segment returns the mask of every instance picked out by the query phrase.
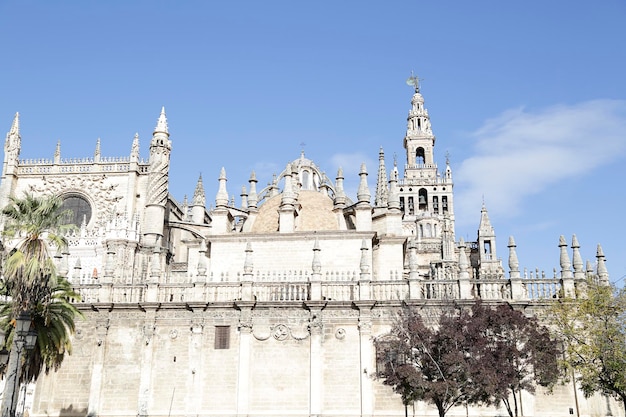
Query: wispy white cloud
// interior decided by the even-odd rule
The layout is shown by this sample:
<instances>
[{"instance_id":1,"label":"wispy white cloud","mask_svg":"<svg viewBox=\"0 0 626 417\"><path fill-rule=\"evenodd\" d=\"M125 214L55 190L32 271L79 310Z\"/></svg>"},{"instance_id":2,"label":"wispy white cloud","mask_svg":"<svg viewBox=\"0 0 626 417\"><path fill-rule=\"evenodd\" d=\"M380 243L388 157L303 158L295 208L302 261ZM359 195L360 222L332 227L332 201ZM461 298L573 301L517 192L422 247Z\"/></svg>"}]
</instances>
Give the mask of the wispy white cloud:
<instances>
[{"instance_id":1,"label":"wispy white cloud","mask_svg":"<svg viewBox=\"0 0 626 417\"><path fill-rule=\"evenodd\" d=\"M456 189L455 206L464 210L456 210L458 224L474 221L484 195L488 205L489 211L501 217L511 217L519 214L527 197L539 193L565 179L584 175L601 165L615 160L626 155L626 100L595 100L567 106L560 105L533 112L521 108L507 111L495 118L486 121L482 127L471 135L475 141L473 155L464 160L454 174L456 179Z\"/></svg>"}]
</instances>

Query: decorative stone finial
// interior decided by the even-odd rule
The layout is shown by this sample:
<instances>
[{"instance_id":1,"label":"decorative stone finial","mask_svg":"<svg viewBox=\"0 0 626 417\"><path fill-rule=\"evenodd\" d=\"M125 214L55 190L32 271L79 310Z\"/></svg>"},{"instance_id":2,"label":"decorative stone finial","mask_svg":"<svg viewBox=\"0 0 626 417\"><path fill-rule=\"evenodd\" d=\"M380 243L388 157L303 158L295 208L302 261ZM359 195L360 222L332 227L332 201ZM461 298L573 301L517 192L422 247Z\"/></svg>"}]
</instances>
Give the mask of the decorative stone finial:
<instances>
[{"instance_id":1,"label":"decorative stone finial","mask_svg":"<svg viewBox=\"0 0 626 417\"><path fill-rule=\"evenodd\" d=\"M597 261L597 273L600 283L604 285L608 285L609 281L609 276L608 271L605 264L606 260L602 248L599 243L597 246L597 251L596 255Z\"/></svg>"},{"instance_id":2,"label":"decorative stone finial","mask_svg":"<svg viewBox=\"0 0 626 417\"><path fill-rule=\"evenodd\" d=\"M321 273L321 262L319 258L320 247L318 238L316 237L313 248L313 254L312 269L313 273L317 274Z\"/></svg>"},{"instance_id":3,"label":"decorative stone finial","mask_svg":"<svg viewBox=\"0 0 626 417\"><path fill-rule=\"evenodd\" d=\"M336 189L336 193L334 198L334 202L335 208L344 208L346 203L346 197L343 185L344 178L343 173L343 168L339 167L336 178L335 189Z\"/></svg>"},{"instance_id":4,"label":"decorative stone finial","mask_svg":"<svg viewBox=\"0 0 626 417\"><path fill-rule=\"evenodd\" d=\"M135 133L132 144L131 149L130 158L132 162L138 162L139 158L139 134Z\"/></svg>"},{"instance_id":5,"label":"decorative stone finial","mask_svg":"<svg viewBox=\"0 0 626 417\"><path fill-rule=\"evenodd\" d=\"M368 175L365 163L362 163L361 168L359 173L360 179L359 187L357 193L357 199L359 203L365 203L369 204L370 202L371 196L367 182L367 175Z\"/></svg>"},{"instance_id":6,"label":"decorative stone finial","mask_svg":"<svg viewBox=\"0 0 626 417\"><path fill-rule=\"evenodd\" d=\"M216 197L216 207L226 207L228 204L228 193L226 187L227 178L226 177L226 172L223 166L220 171L219 180L219 186L218 191Z\"/></svg>"},{"instance_id":7,"label":"decorative stone finial","mask_svg":"<svg viewBox=\"0 0 626 417\"><path fill-rule=\"evenodd\" d=\"M398 178L398 174L397 167L394 166L390 174L388 194L387 204L389 209L394 210L400 210L400 201L397 184Z\"/></svg>"},{"instance_id":8,"label":"decorative stone finial","mask_svg":"<svg viewBox=\"0 0 626 417\"><path fill-rule=\"evenodd\" d=\"M510 235L508 244L509 252L509 257L508 261L509 267L509 272L510 278L520 278L519 263L516 251L516 244L512 235L511 237Z\"/></svg>"},{"instance_id":9,"label":"decorative stone finial","mask_svg":"<svg viewBox=\"0 0 626 417\"><path fill-rule=\"evenodd\" d=\"M379 152L379 163L377 185L376 187L375 204L376 207L383 207L387 206L388 191L387 180L387 174L385 164L384 151L381 145Z\"/></svg>"},{"instance_id":10,"label":"decorative stone finial","mask_svg":"<svg viewBox=\"0 0 626 417\"><path fill-rule=\"evenodd\" d=\"M572 237L572 245L571 245L573 253L573 266L574 270L575 278L584 278L584 264L580 252L580 247L579 243L575 234Z\"/></svg>"},{"instance_id":11,"label":"decorative stone finial","mask_svg":"<svg viewBox=\"0 0 626 417\"><path fill-rule=\"evenodd\" d=\"M251 243L247 242L245 250L244 271L245 274L252 274L253 268L253 263L252 256L253 252Z\"/></svg>"},{"instance_id":12,"label":"decorative stone finial","mask_svg":"<svg viewBox=\"0 0 626 417\"><path fill-rule=\"evenodd\" d=\"M561 235L559 239L560 254L560 258L561 274L562 278L572 278L571 266L571 262L567 250L567 244L563 235Z\"/></svg>"},{"instance_id":13,"label":"decorative stone finial","mask_svg":"<svg viewBox=\"0 0 626 417\"><path fill-rule=\"evenodd\" d=\"M94 154L94 161L97 162L100 160L101 154L101 139L99 138L97 138L95 151Z\"/></svg>"},{"instance_id":14,"label":"decorative stone finial","mask_svg":"<svg viewBox=\"0 0 626 417\"><path fill-rule=\"evenodd\" d=\"M254 171L252 171L250 176L249 183L249 188L250 190L248 196L248 207L251 208L256 208L258 203L258 197L256 187L257 182L256 175Z\"/></svg>"},{"instance_id":15,"label":"decorative stone finial","mask_svg":"<svg viewBox=\"0 0 626 417\"><path fill-rule=\"evenodd\" d=\"M57 144L55 149L54 158L54 162L55 164L59 164L60 163L61 155L61 141L59 140L58 139Z\"/></svg>"}]
</instances>

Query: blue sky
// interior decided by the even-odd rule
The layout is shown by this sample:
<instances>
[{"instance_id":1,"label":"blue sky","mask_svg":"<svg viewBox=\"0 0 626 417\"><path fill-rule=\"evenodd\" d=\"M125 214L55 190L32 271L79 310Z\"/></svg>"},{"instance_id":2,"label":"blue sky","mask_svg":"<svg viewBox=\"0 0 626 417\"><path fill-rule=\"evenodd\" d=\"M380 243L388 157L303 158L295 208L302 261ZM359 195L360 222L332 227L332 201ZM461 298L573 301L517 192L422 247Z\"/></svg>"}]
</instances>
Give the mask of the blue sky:
<instances>
[{"instance_id":1,"label":"blue sky","mask_svg":"<svg viewBox=\"0 0 626 417\"><path fill-rule=\"evenodd\" d=\"M422 88L436 138L436 159L442 168L448 151L455 181L456 236L474 241L483 198L498 236L497 250L506 267L508 235L515 236L521 266L548 270L559 267L558 235L579 236L583 258L594 261L596 245L601 242L613 282L626 275L624 207L626 170L626 3L622 1L455 1L445 2L419 1L216 2L204 1L4 1L0 2L0 130L8 131L15 111L21 112L22 158L52 158L57 140L61 141L63 158L92 156L97 138L101 138L102 156L128 156L135 131L140 135L142 157L147 157L148 143L162 105L166 107L173 148L170 173L171 193L181 202L185 194L192 195L199 173L203 176L208 201L214 201L220 167L226 167L229 193L238 195L253 169L263 186L302 150L332 177L343 166L348 189L356 190L360 162L365 162L370 172L370 186L374 189L379 146L383 146L390 167L395 154L401 168L406 158L402 144L412 90L404 83L412 70L423 79Z\"/></svg>"}]
</instances>

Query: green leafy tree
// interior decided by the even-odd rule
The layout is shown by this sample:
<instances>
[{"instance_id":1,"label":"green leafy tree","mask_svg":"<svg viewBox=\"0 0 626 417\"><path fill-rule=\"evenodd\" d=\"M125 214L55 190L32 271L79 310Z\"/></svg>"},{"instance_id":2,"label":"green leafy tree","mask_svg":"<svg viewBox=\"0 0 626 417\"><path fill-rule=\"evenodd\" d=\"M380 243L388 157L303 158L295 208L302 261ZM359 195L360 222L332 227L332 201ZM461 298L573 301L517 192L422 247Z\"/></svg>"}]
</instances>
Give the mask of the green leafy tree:
<instances>
[{"instance_id":1,"label":"green leafy tree","mask_svg":"<svg viewBox=\"0 0 626 417\"><path fill-rule=\"evenodd\" d=\"M626 293L624 289L619 290L614 287L588 282L587 292L577 299L565 298L554 305L549 315L555 330L564 344L564 352L562 365L565 376L574 374L577 382L586 397L599 393L616 398L621 401L626 412Z\"/></svg>"},{"instance_id":2,"label":"green leafy tree","mask_svg":"<svg viewBox=\"0 0 626 417\"><path fill-rule=\"evenodd\" d=\"M14 322L23 311L29 313L32 321L31 327L37 332L37 344L28 361L22 364L21 379L35 379L42 370L57 369L63 360L65 354L71 352L70 338L75 329L75 317L81 315L71 302L79 299L67 279L57 276L55 265L49 250L64 247L68 244L62 235L75 226L66 224L66 214L61 210L62 200L56 196L47 196L37 197L26 193L22 198L11 198L10 202L2 211L5 222L4 237L10 240L17 240L17 244L6 256L3 263L3 279L1 288L8 301L0 305L0 325L7 334L5 345L10 348L14 335Z\"/></svg>"}]
</instances>

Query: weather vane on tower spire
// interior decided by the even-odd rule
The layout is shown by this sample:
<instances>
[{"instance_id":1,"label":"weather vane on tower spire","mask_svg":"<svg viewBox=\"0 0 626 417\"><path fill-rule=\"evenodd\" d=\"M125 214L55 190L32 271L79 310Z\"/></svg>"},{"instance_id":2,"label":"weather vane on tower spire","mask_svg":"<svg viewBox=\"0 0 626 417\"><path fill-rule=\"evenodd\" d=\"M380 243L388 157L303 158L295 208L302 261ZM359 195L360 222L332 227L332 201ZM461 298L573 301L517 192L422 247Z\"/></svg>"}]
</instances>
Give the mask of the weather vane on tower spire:
<instances>
[{"instance_id":1,"label":"weather vane on tower spire","mask_svg":"<svg viewBox=\"0 0 626 417\"><path fill-rule=\"evenodd\" d=\"M412 70L411 72L411 76L406 80L407 85L412 86L414 87L415 91L415 93L419 93L420 92L419 81L420 83L420 79L416 74L415 76Z\"/></svg>"}]
</instances>

